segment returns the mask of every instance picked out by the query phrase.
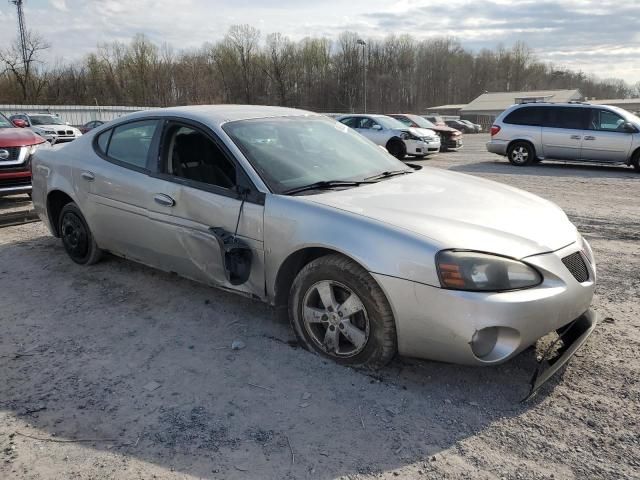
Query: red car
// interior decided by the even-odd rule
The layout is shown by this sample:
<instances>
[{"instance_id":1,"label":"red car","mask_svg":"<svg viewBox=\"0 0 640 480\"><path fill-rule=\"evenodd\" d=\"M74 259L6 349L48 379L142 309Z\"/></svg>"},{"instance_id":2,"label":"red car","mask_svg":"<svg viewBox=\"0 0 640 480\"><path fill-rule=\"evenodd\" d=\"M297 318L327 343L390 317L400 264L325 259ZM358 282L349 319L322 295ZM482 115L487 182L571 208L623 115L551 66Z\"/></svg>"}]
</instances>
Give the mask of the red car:
<instances>
[{"instance_id":1,"label":"red car","mask_svg":"<svg viewBox=\"0 0 640 480\"><path fill-rule=\"evenodd\" d=\"M0 114L0 195L6 195L23 193L30 194L32 189L30 163L32 154L39 145L46 143L45 139L26 128L16 128L22 125L11 123L4 115Z\"/></svg>"}]
</instances>

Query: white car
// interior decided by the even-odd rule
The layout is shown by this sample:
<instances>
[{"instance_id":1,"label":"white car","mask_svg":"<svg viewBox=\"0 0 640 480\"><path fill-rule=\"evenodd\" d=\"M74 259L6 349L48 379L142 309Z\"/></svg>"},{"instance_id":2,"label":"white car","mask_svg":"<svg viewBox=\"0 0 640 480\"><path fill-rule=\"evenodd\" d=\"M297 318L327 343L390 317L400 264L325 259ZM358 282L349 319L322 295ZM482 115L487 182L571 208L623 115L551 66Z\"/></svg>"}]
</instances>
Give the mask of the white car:
<instances>
[{"instance_id":1,"label":"white car","mask_svg":"<svg viewBox=\"0 0 640 480\"><path fill-rule=\"evenodd\" d=\"M36 114L20 114L11 116L11 120L16 126L21 127L28 128L48 141L53 144L73 141L77 138L82 136L81 131L77 128L71 126L67 123L63 122L60 118L54 115L46 113L40 113Z\"/></svg>"},{"instance_id":2,"label":"white car","mask_svg":"<svg viewBox=\"0 0 640 480\"><path fill-rule=\"evenodd\" d=\"M428 129L408 127L392 117L383 115L353 114L340 116L337 120L353 129L375 143L386 148L388 152L397 158L402 159L407 155L422 158L429 154L439 152L441 145L440 136L432 130Z\"/></svg>"}]
</instances>

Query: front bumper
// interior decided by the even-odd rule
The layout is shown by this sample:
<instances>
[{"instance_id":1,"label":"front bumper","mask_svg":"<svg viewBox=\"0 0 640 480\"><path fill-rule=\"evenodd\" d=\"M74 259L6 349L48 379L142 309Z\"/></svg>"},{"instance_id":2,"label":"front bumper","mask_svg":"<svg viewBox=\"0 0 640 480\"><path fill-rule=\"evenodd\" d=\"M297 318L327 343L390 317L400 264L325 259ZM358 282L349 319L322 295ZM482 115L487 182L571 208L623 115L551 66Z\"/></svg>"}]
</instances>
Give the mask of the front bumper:
<instances>
[{"instance_id":1,"label":"front bumper","mask_svg":"<svg viewBox=\"0 0 640 480\"><path fill-rule=\"evenodd\" d=\"M561 259L580 250L578 244L573 244L555 252L529 257L523 260L538 269L544 279L542 284L534 288L499 293L454 291L378 274L373 274L385 292L394 312L400 355L471 365L490 365L502 363L513 357L545 335L568 324L589 310L595 287L596 269L585 259L585 263L589 272L589 280L580 284L563 263ZM484 331L496 334L495 343L488 354L479 356L473 351Z\"/></svg>"},{"instance_id":2,"label":"front bumper","mask_svg":"<svg viewBox=\"0 0 640 480\"><path fill-rule=\"evenodd\" d=\"M32 190L31 177L31 173L29 170L7 171L0 170L0 195L9 195L25 193L30 193Z\"/></svg>"},{"instance_id":3,"label":"front bumper","mask_svg":"<svg viewBox=\"0 0 640 480\"><path fill-rule=\"evenodd\" d=\"M460 150L463 146L462 136L453 137L449 135L449 137L442 139L442 148L445 150Z\"/></svg>"},{"instance_id":4,"label":"front bumper","mask_svg":"<svg viewBox=\"0 0 640 480\"><path fill-rule=\"evenodd\" d=\"M405 140L405 143L408 155L425 155L439 152L441 145L439 137L438 139L427 141L409 140Z\"/></svg>"}]
</instances>

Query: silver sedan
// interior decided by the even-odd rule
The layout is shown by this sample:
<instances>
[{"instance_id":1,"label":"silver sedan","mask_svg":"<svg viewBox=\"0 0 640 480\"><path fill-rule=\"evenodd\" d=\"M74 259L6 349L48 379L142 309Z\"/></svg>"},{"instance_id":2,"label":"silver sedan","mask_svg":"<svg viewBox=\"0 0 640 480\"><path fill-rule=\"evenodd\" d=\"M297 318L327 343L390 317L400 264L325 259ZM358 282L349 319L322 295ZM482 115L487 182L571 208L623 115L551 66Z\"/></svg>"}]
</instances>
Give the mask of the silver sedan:
<instances>
[{"instance_id":1,"label":"silver sedan","mask_svg":"<svg viewBox=\"0 0 640 480\"><path fill-rule=\"evenodd\" d=\"M592 331L596 321L590 309L597 273L590 247L556 204L502 184L447 171L406 165L344 125L324 116L294 109L246 106L198 106L139 112L101 126L67 146L39 151L33 160L33 202L40 217L61 240L72 261L86 265L95 263L105 251L270 303L286 313L302 345L344 364L380 368L396 354L474 365L492 365L506 361L551 332L559 332L564 342L563 364Z\"/></svg>"}]
</instances>

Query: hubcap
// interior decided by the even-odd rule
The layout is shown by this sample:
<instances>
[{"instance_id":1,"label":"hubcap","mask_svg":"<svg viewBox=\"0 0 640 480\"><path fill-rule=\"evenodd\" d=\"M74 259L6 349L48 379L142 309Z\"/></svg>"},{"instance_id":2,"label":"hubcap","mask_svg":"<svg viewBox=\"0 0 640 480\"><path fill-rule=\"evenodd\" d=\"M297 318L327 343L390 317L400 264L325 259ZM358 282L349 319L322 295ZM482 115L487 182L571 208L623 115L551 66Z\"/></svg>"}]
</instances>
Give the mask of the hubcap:
<instances>
[{"instance_id":1,"label":"hubcap","mask_svg":"<svg viewBox=\"0 0 640 480\"><path fill-rule=\"evenodd\" d=\"M310 287L304 297L302 314L305 329L316 345L329 355L339 357L351 357L361 352L367 344L370 328L370 324L364 304L352 290L338 282L328 280L318 282Z\"/></svg>"},{"instance_id":2,"label":"hubcap","mask_svg":"<svg viewBox=\"0 0 640 480\"><path fill-rule=\"evenodd\" d=\"M69 254L76 258L82 258L87 255L88 247L88 237L87 232L81 220L74 214L69 212L65 214L62 220L62 224L61 233L64 244Z\"/></svg>"},{"instance_id":3,"label":"hubcap","mask_svg":"<svg viewBox=\"0 0 640 480\"><path fill-rule=\"evenodd\" d=\"M517 163L524 163L527 161L529 153L525 147L520 146L520 147L515 148L512 152L512 160Z\"/></svg>"}]
</instances>

